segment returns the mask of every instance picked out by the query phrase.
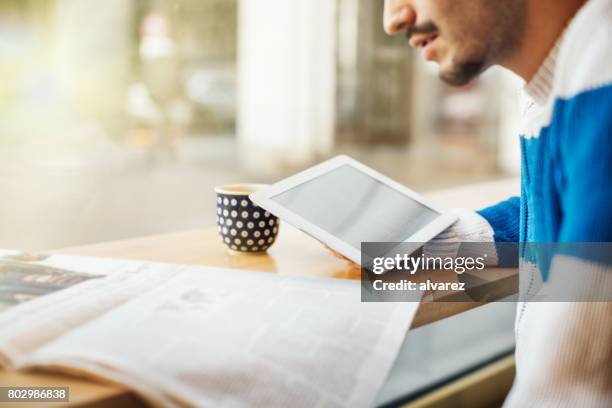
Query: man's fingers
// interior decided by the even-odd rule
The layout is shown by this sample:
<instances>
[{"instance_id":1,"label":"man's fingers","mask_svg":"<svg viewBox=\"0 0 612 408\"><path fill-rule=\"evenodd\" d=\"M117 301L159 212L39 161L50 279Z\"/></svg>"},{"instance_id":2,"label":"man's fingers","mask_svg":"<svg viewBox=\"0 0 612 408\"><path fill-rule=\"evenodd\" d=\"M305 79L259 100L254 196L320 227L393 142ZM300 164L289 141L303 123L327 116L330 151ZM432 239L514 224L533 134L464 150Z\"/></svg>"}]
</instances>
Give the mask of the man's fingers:
<instances>
[{"instance_id":1,"label":"man's fingers","mask_svg":"<svg viewBox=\"0 0 612 408\"><path fill-rule=\"evenodd\" d=\"M350 264L351 267L356 267L361 268L360 266L348 258L339 253L328 246L326 246L326 247L335 257L344 261Z\"/></svg>"},{"instance_id":2,"label":"man's fingers","mask_svg":"<svg viewBox=\"0 0 612 408\"><path fill-rule=\"evenodd\" d=\"M331 248L330 247L326 245L326 249L330 251L334 256L340 259L346 260L349 261L349 259L344 256Z\"/></svg>"}]
</instances>

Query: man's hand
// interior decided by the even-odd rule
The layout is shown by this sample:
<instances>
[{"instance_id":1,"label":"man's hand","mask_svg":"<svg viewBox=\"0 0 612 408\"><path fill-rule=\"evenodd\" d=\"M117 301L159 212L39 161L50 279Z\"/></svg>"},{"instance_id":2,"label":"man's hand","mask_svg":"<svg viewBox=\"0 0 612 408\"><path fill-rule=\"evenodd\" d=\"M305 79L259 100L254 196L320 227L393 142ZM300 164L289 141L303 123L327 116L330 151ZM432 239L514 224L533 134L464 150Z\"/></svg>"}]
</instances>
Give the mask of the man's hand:
<instances>
[{"instance_id":1,"label":"man's hand","mask_svg":"<svg viewBox=\"0 0 612 408\"><path fill-rule=\"evenodd\" d=\"M489 266L497 265L498 260L497 253L494 241L494 232L492 228L484 218L475 212L469 210L457 209L452 212L457 215L457 222L432 240L424 245L423 252L426 257L435 258L441 258L463 256L477 256L488 255L485 264Z\"/></svg>"},{"instance_id":2,"label":"man's hand","mask_svg":"<svg viewBox=\"0 0 612 408\"><path fill-rule=\"evenodd\" d=\"M350 268L357 268L361 269L360 265L359 265L343 255L326 245L325 247L337 258L344 261L349 264Z\"/></svg>"}]
</instances>

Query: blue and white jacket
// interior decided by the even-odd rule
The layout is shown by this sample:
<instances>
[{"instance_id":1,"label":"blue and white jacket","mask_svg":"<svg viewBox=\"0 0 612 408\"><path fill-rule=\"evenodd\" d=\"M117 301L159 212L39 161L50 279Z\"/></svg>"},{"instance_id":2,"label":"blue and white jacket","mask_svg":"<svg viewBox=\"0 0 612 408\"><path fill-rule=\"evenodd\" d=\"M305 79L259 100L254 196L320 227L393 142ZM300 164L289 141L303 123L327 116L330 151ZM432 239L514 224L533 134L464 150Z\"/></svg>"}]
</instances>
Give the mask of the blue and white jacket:
<instances>
[{"instance_id":1,"label":"blue and white jacket","mask_svg":"<svg viewBox=\"0 0 612 408\"><path fill-rule=\"evenodd\" d=\"M481 211L466 224L474 228L468 235L497 242L552 243L612 242L612 0L589 0L570 23L565 32L535 76L525 87L525 99L520 137L522 156L522 195ZM517 376L506 407L612 407L612 303L560 302L531 302L518 304L517 327ZM555 253L545 270L529 259L521 259L520 290L525 291L568 279L569 274L580 274L581 280L607 293L612 293L612 265L587 251L569 254Z\"/></svg>"}]
</instances>

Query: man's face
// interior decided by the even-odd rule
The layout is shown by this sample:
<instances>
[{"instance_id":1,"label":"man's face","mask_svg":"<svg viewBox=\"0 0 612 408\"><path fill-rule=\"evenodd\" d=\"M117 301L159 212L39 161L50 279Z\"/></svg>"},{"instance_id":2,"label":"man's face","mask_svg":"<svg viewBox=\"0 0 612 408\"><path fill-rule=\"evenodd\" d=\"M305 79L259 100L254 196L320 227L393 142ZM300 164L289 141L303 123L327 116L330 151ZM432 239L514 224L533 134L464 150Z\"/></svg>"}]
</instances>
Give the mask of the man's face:
<instances>
[{"instance_id":1,"label":"man's face","mask_svg":"<svg viewBox=\"0 0 612 408\"><path fill-rule=\"evenodd\" d=\"M423 55L426 60L438 62L440 68L440 77L452 85L465 85L492 65L502 63L519 45L523 37L527 0L385 0L384 25L387 34L405 33L412 47L423 49Z\"/></svg>"}]
</instances>

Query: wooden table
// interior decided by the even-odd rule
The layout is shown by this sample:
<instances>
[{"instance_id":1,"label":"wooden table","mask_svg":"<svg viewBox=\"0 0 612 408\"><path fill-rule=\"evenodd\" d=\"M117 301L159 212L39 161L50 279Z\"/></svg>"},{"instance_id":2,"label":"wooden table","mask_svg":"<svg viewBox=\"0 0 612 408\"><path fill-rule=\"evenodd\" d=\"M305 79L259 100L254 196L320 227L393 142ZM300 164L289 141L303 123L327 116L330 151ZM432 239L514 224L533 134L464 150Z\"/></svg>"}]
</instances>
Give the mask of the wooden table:
<instances>
[{"instance_id":1,"label":"wooden table","mask_svg":"<svg viewBox=\"0 0 612 408\"><path fill-rule=\"evenodd\" d=\"M215 228L182 232L51 251L59 254L134 259L187 264L204 265L235 269L243 269L288 275L302 275L348 279L360 279L360 271L346 262L335 257L317 241L284 223L281 228L277 242L266 255L237 255L229 253L221 242ZM143 404L121 386L96 382L62 375L35 372L23 374L0 369L0 386L70 386L71 402L62 406L79 407L135 407ZM518 180L510 180L428 194L426 195L441 207L461 207L474 209L495 203L518 192ZM469 310L484 303L468 302L423 302L411 327L415 328ZM516 271L503 269L486 270L485 282L502 289L498 296L505 296L515 290ZM422 279L447 280L453 278L438 272L431 272ZM20 407L37 406L19 403ZM0 402L0 407L10 406Z\"/></svg>"}]
</instances>

